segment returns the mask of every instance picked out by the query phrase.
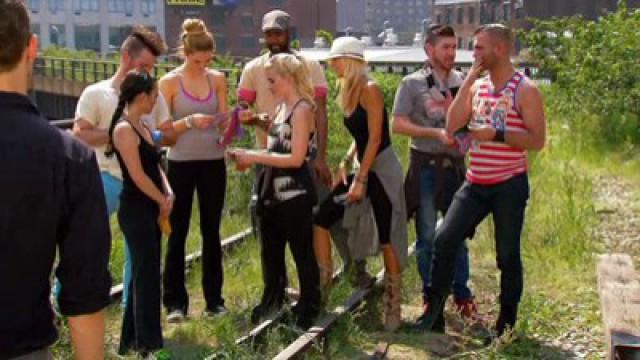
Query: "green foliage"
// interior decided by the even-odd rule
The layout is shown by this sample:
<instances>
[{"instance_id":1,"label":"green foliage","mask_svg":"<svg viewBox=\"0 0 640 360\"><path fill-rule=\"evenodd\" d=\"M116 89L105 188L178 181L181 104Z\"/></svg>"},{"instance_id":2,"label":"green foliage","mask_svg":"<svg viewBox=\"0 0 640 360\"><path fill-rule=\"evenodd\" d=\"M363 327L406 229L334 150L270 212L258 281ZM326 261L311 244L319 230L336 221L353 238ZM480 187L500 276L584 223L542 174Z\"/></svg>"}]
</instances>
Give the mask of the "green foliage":
<instances>
[{"instance_id":1,"label":"green foliage","mask_svg":"<svg viewBox=\"0 0 640 360\"><path fill-rule=\"evenodd\" d=\"M334 39L334 37L332 33L330 31L322 29L320 29L315 32L315 36L323 38L328 46L332 46L331 45Z\"/></svg>"},{"instance_id":2,"label":"green foliage","mask_svg":"<svg viewBox=\"0 0 640 360\"><path fill-rule=\"evenodd\" d=\"M299 50L301 49L301 43L299 39L296 39L291 41L290 46L292 49Z\"/></svg>"},{"instance_id":3,"label":"green foliage","mask_svg":"<svg viewBox=\"0 0 640 360\"><path fill-rule=\"evenodd\" d=\"M96 52L89 50L76 50L64 47L55 46L51 46L42 50L42 55L49 57L70 59L87 60L94 60L99 58Z\"/></svg>"},{"instance_id":4,"label":"green foliage","mask_svg":"<svg viewBox=\"0 0 640 360\"><path fill-rule=\"evenodd\" d=\"M640 27L640 11L627 9L626 1L621 1L618 11L603 16L595 21L587 21L578 16L547 21L534 21L534 28L530 31L522 34L524 43L529 47L529 53L539 65L542 72L551 77L554 83L552 92L554 96L551 100L555 109L562 113L575 115L566 118L575 129L589 127L601 134L604 140L609 143L630 142L634 144L640 143L640 135L638 131L640 108L640 63L636 57L640 52L640 37L637 32ZM596 119L591 116L587 116L588 121L597 121L587 125L584 115L597 115Z\"/></svg>"}]
</instances>

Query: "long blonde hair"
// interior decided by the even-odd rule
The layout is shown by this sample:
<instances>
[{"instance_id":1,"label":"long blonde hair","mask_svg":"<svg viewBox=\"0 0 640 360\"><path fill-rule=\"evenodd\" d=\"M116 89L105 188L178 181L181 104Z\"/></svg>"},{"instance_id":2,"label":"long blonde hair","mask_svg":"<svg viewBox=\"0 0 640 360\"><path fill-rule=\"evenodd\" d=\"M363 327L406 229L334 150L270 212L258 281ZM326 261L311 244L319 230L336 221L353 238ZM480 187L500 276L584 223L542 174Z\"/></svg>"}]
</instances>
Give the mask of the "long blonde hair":
<instances>
[{"instance_id":1,"label":"long blonde hair","mask_svg":"<svg viewBox=\"0 0 640 360\"><path fill-rule=\"evenodd\" d=\"M363 90L366 86L369 79L368 75L367 62L346 57L345 57L341 59L344 61L344 73L338 80L339 87L338 100L338 104L345 114L351 114L356 108L359 102Z\"/></svg>"},{"instance_id":2,"label":"long blonde hair","mask_svg":"<svg viewBox=\"0 0 640 360\"><path fill-rule=\"evenodd\" d=\"M292 77L298 94L311 105L313 111L315 111L316 107L314 99L314 92L309 68L307 62L301 57L293 54L285 53L281 53L272 56L265 65L265 70L269 69L276 72L278 75L283 76L287 75Z\"/></svg>"}]
</instances>

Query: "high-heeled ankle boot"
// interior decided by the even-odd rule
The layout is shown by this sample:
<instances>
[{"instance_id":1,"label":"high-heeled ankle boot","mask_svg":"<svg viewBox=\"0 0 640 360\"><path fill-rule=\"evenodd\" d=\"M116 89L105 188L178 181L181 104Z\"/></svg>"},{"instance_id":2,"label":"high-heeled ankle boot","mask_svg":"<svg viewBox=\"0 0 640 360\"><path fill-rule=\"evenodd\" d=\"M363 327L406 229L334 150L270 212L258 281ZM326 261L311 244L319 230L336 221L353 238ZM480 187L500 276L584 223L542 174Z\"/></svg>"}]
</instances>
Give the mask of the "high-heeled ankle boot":
<instances>
[{"instance_id":1,"label":"high-heeled ankle boot","mask_svg":"<svg viewBox=\"0 0 640 360\"><path fill-rule=\"evenodd\" d=\"M401 325L401 274L389 275L391 274L385 274L385 292L383 297L384 311L384 325L386 330L393 332Z\"/></svg>"}]
</instances>

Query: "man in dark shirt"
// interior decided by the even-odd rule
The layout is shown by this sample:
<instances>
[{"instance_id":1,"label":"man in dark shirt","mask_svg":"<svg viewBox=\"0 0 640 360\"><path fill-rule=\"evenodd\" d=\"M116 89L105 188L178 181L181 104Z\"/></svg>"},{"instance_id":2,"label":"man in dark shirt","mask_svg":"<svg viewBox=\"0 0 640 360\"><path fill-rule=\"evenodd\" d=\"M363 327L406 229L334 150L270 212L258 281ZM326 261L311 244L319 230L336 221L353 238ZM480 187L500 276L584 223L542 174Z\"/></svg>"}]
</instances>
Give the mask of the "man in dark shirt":
<instances>
[{"instance_id":1,"label":"man in dark shirt","mask_svg":"<svg viewBox=\"0 0 640 360\"><path fill-rule=\"evenodd\" d=\"M51 273L58 249L60 259L55 273L63 286L59 299L60 311L67 316L76 359L102 359L104 355L104 316L102 310L109 302L110 278L108 268L110 237L105 201L94 152L69 136L49 125L26 95L33 63L37 52L37 38L30 33L30 23L24 3L18 0L0 0L0 106L0 355L0 359L51 359L47 348L57 339L57 332L53 322L53 314L49 301Z\"/></svg>"}]
</instances>

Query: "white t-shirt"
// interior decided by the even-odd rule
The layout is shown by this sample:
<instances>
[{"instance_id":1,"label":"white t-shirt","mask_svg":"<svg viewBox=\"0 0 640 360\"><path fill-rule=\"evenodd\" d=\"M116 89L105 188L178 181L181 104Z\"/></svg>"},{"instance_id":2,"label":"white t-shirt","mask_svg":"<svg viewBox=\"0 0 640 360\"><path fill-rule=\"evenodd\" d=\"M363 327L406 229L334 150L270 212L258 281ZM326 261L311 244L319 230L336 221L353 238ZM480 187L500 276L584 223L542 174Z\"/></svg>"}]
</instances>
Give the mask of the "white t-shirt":
<instances>
[{"instance_id":1,"label":"white t-shirt","mask_svg":"<svg viewBox=\"0 0 640 360\"><path fill-rule=\"evenodd\" d=\"M110 126L113 115L117 107L119 96L119 91L112 86L112 79L107 79L91 85L84 89L78 101L75 119L83 119L91 124L97 129L108 130ZM143 116L142 121L146 124L149 129L154 130L162 123L170 119L169 109L163 96L159 93L156 103L151 113ZM94 146L100 171L105 171L118 178L122 179L121 171L115 155L108 159L104 154L107 145Z\"/></svg>"}]
</instances>

